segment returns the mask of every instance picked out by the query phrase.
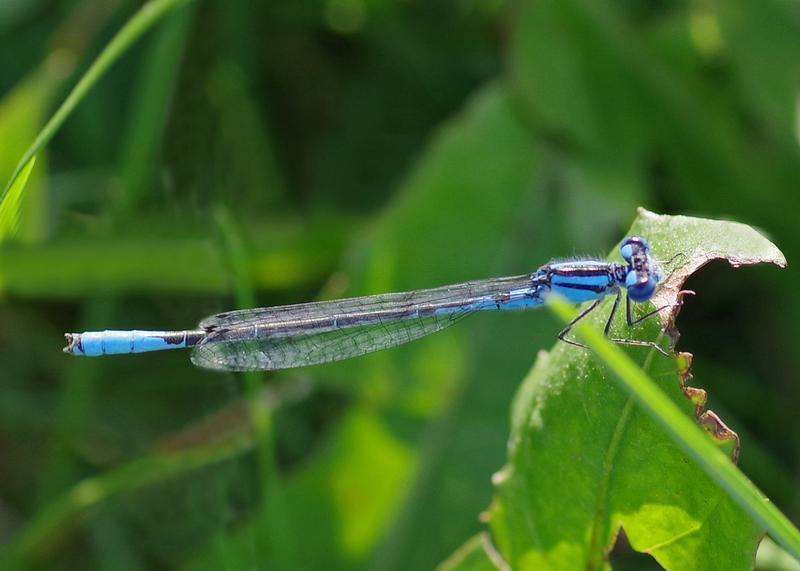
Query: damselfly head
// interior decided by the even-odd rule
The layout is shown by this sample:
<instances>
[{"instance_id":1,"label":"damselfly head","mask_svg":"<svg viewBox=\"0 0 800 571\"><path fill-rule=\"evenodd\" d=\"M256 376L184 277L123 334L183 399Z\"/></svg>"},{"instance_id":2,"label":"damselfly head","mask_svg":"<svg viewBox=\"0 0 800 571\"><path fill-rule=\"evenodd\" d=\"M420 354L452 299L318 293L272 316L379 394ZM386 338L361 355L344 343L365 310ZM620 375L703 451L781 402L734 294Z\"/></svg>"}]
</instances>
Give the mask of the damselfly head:
<instances>
[{"instance_id":1,"label":"damselfly head","mask_svg":"<svg viewBox=\"0 0 800 571\"><path fill-rule=\"evenodd\" d=\"M645 238L636 236L626 237L620 245L620 253L627 263L632 263L634 257L639 256L649 256L649 244Z\"/></svg>"},{"instance_id":2,"label":"damselfly head","mask_svg":"<svg viewBox=\"0 0 800 571\"><path fill-rule=\"evenodd\" d=\"M661 277L661 273L656 262L651 258L647 241L643 237L633 236L625 239L620 246L620 253L628 265L626 269L625 286L632 301L642 302L651 298Z\"/></svg>"}]
</instances>

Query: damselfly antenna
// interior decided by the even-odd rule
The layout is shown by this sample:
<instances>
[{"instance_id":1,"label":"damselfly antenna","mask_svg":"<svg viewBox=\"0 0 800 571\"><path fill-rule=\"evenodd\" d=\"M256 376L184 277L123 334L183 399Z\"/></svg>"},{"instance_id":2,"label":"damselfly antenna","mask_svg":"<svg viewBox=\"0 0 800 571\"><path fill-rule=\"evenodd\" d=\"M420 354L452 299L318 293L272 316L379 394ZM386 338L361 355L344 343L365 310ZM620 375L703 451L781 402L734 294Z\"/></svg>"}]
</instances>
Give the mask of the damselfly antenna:
<instances>
[{"instance_id":1,"label":"damselfly antenna","mask_svg":"<svg viewBox=\"0 0 800 571\"><path fill-rule=\"evenodd\" d=\"M682 252L678 252L667 260L657 260L657 262L660 266L665 267L672 265L676 260L681 259L681 266L685 262L687 258L686 254Z\"/></svg>"}]
</instances>

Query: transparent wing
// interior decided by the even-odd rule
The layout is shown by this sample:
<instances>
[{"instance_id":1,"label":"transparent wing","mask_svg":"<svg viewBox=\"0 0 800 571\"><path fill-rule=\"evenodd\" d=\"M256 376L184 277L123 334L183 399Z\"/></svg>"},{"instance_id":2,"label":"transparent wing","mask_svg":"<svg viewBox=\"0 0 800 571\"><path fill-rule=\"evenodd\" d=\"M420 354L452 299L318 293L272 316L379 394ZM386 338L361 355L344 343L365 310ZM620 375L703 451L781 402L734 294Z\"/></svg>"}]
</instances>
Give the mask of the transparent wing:
<instances>
[{"instance_id":1,"label":"transparent wing","mask_svg":"<svg viewBox=\"0 0 800 571\"><path fill-rule=\"evenodd\" d=\"M314 331L285 336L253 336L251 328L235 328L212 332L193 349L192 363L207 368L236 371L284 369L341 360L405 343L448 327L473 311L466 308L443 315L433 315L418 318L398 319L382 322L378 321L342 328Z\"/></svg>"},{"instance_id":2,"label":"transparent wing","mask_svg":"<svg viewBox=\"0 0 800 571\"><path fill-rule=\"evenodd\" d=\"M197 366L224 370L268 370L304 366L344 359L405 343L445 328L474 311L493 307L493 296L531 287L531 275L497 278L409 292L384 294L341 300L235 311L217 315L200 322L207 334L193 351L192 360Z\"/></svg>"},{"instance_id":3,"label":"transparent wing","mask_svg":"<svg viewBox=\"0 0 800 571\"><path fill-rule=\"evenodd\" d=\"M230 326L238 326L253 322L292 322L299 319L311 316L315 317L345 314L373 309L406 308L413 306L444 302L448 300L475 298L531 286L531 274L518 276L471 281L441 287L404 292L380 294L346 299L270 307L238 310L217 314L201 321L199 327L206 330Z\"/></svg>"}]
</instances>

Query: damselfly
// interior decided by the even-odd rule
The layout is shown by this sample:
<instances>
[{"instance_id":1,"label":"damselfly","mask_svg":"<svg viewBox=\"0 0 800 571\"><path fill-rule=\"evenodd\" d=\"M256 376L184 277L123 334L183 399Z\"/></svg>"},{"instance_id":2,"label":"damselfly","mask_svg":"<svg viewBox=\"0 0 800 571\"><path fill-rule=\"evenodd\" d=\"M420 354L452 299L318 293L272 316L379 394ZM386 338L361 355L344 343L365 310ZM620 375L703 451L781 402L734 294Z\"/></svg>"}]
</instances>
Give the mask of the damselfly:
<instances>
[{"instance_id":1,"label":"damselfly","mask_svg":"<svg viewBox=\"0 0 800 571\"><path fill-rule=\"evenodd\" d=\"M552 262L529 274L473 281L430 289L374 295L349 299L240 310L222 313L203 320L196 329L181 331L104 331L65 334L68 343L63 351L75 355L93 356L134 353L193 347L192 360L194 364L213 369L243 371L283 369L341 360L405 343L443 329L475 311L525 309L541 306L549 293L555 292L574 303L592 302L559 333L558 338L573 345L582 345L566 336L573 325L593 311L607 295L616 296L604 330L607 337L625 289L627 323L631 326L655 314L665 307L658 308L637 319L632 318L631 303L650 300L662 275L657 263L651 257L647 241L640 237L628 237L621 243L620 250L624 264L590 259ZM624 339L611 339L619 343L650 346L665 353L655 342Z\"/></svg>"}]
</instances>

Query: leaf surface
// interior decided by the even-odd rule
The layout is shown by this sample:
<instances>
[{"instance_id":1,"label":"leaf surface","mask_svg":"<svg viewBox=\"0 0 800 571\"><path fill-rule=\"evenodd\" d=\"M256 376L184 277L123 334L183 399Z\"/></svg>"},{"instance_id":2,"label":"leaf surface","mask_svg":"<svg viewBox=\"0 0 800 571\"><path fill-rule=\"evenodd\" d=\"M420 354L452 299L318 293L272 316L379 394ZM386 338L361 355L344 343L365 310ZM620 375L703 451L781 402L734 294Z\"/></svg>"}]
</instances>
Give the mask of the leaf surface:
<instances>
[{"instance_id":1,"label":"leaf surface","mask_svg":"<svg viewBox=\"0 0 800 571\"><path fill-rule=\"evenodd\" d=\"M603 366L584 350L558 343L550 353L542 352L518 392L513 407L508 463L494 478L498 490L490 512L490 523L498 550L512 569L596 569L608 567L607 557L622 526L634 550L649 553L666 569L750 569L762 531L626 396L609 381ZM675 303L686 277L713 259L725 259L735 266L763 262L786 265L782 253L759 233L746 225L678 216L659 216L642 209L629 234L647 237L658 260L674 259L653 302L658 306ZM628 347L629 353L687 415L699 414L706 397L702 391L685 388L691 356L664 357L649 347ZM653 318L630 330L620 315L615 321L612 336L656 340L663 325L674 334L673 321L678 308L671 308L661 324ZM727 437L720 444L728 447L733 435L714 414L701 417L714 431ZM608 300L589 318L600 328L611 308ZM641 315L652 306L636 308Z\"/></svg>"}]
</instances>

